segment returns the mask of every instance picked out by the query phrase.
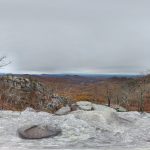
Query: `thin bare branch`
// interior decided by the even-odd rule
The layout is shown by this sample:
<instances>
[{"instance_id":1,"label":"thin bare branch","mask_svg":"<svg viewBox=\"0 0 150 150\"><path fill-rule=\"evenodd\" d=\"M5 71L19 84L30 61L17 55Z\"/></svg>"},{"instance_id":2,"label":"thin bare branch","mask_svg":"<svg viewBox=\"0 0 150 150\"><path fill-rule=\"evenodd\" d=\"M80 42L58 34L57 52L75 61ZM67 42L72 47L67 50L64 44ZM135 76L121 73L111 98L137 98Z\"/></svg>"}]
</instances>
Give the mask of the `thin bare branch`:
<instances>
[{"instance_id":1,"label":"thin bare branch","mask_svg":"<svg viewBox=\"0 0 150 150\"><path fill-rule=\"evenodd\" d=\"M0 56L0 68L1 68L10 64L12 62L10 61L7 62L5 61L7 57L6 56L2 56L1 58Z\"/></svg>"}]
</instances>

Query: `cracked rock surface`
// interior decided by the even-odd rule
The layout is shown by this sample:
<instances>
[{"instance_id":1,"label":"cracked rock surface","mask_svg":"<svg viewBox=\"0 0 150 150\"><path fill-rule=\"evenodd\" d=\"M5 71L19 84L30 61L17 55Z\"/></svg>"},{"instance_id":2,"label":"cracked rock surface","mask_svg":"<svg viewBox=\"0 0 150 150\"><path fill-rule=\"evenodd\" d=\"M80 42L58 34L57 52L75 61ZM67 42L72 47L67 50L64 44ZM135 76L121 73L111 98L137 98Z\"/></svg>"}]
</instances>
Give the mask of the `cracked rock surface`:
<instances>
[{"instance_id":1,"label":"cracked rock surface","mask_svg":"<svg viewBox=\"0 0 150 150\"><path fill-rule=\"evenodd\" d=\"M70 114L60 116L43 112L25 111L21 112L5 111L0 111L0 149L3 150L29 150L27 149L34 150L59 149L84 149L117 150L123 150L127 149L138 150L149 150L150 140L150 114L148 113L141 114L137 112L117 112L110 108L101 105L99 106L93 106L98 108L96 109L98 110L90 111L79 110L68 113ZM42 139L38 140L24 140L18 136L17 131L20 127L29 125L30 124L46 124L50 126L58 127L62 130L62 134L51 138Z\"/></svg>"}]
</instances>

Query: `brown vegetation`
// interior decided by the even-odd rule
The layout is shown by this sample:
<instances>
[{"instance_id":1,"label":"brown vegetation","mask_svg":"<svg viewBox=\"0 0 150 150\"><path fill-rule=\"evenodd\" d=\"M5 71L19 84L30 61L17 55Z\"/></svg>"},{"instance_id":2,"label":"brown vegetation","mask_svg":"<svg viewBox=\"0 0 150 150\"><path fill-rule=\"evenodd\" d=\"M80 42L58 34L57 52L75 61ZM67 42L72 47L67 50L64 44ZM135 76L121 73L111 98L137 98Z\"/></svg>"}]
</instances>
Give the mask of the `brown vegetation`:
<instances>
[{"instance_id":1,"label":"brown vegetation","mask_svg":"<svg viewBox=\"0 0 150 150\"><path fill-rule=\"evenodd\" d=\"M15 88L9 84L5 84L4 80L0 81L0 109L22 110L27 107L31 107L37 110L43 110L47 111L47 105L51 100L53 96L60 96L65 97L69 100L73 102L78 101L91 101L95 103L103 104L107 104L108 106L115 105L123 106L128 110L136 110L141 112L145 111L150 112L150 76L147 76L135 78L112 78L108 79L100 78L88 77L72 76L56 77L34 76L29 76L25 75L20 77L25 79L28 78L31 84L30 86L31 88L27 90L20 88L22 89Z\"/></svg>"},{"instance_id":2,"label":"brown vegetation","mask_svg":"<svg viewBox=\"0 0 150 150\"><path fill-rule=\"evenodd\" d=\"M62 96L67 97L74 100L75 101L85 100L90 101L101 104L108 104L109 107L112 103L113 104L119 105L124 107L128 110L135 110L143 112L144 111L150 112L150 75L147 75L147 76L131 78L113 78L107 79L88 77L73 76L55 77L34 77L43 83L47 85L47 87L55 93Z\"/></svg>"},{"instance_id":3,"label":"brown vegetation","mask_svg":"<svg viewBox=\"0 0 150 150\"><path fill-rule=\"evenodd\" d=\"M42 110L46 108L46 103L47 105L48 101L51 101L51 95L52 95L46 87L37 81L32 79L31 77L23 77L10 75L8 76L2 76L0 79L0 109L22 110L27 107L31 107L37 110Z\"/></svg>"}]
</instances>

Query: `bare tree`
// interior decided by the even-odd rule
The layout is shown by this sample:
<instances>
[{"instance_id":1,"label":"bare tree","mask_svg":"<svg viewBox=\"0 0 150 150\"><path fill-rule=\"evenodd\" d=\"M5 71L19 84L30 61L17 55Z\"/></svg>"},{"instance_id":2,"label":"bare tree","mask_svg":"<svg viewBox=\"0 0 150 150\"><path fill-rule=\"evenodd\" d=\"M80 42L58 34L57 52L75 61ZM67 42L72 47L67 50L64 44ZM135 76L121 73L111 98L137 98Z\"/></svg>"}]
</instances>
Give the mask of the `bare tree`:
<instances>
[{"instance_id":1,"label":"bare tree","mask_svg":"<svg viewBox=\"0 0 150 150\"><path fill-rule=\"evenodd\" d=\"M0 68L4 67L5 66L6 66L11 63L10 61L6 61L7 57L6 56L2 56L1 58L0 56Z\"/></svg>"},{"instance_id":2,"label":"bare tree","mask_svg":"<svg viewBox=\"0 0 150 150\"><path fill-rule=\"evenodd\" d=\"M1 108L0 109L3 109L4 105L4 102L8 100L7 98L9 97L7 95L9 94L9 90L11 90L5 86L5 85L0 82L0 102ZM1 58L0 56L0 68L1 68L9 64L11 63L7 61L6 60L7 57L6 56L2 56Z\"/></svg>"},{"instance_id":3,"label":"bare tree","mask_svg":"<svg viewBox=\"0 0 150 150\"><path fill-rule=\"evenodd\" d=\"M111 105L111 101L113 96L112 89L109 85L106 85L105 90L105 96L107 100L107 104L109 108Z\"/></svg>"},{"instance_id":4,"label":"bare tree","mask_svg":"<svg viewBox=\"0 0 150 150\"><path fill-rule=\"evenodd\" d=\"M120 95L121 93L120 100L120 104L126 107L126 109L129 109L130 104L131 96L135 91L135 84L133 80L132 79L130 80L131 79L127 80L122 84L120 88L121 88Z\"/></svg>"},{"instance_id":5,"label":"bare tree","mask_svg":"<svg viewBox=\"0 0 150 150\"><path fill-rule=\"evenodd\" d=\"M138 104L138 108L141 113L145 112L144 111L144 101L145 101L144 97L147 89L146 88L146 78L144 77L139 81L137 83L138 90L137 91L139 99Z\"/></svg>"}]
</instances>

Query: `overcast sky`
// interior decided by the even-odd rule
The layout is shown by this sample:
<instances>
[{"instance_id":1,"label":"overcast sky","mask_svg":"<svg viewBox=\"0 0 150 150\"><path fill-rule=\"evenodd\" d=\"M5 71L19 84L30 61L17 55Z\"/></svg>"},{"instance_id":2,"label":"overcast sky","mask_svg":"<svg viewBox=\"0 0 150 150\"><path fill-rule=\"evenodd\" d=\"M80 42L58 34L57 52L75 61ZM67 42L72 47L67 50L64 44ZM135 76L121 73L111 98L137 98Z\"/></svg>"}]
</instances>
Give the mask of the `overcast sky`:
<instances>
[{"instance_id":1,"label":"overcast sky","mask_svg":"<svg viewBox=\"0 0 150 150\"><path fill-rule=\"evenodd\" d=\"M25 73L103 73L138 73L150 69L150 0L0 0L0 55L7 55L8 59L12 61L12 64L5 68L0 70L2 72Z\"/></svg>"}]
</instances>

